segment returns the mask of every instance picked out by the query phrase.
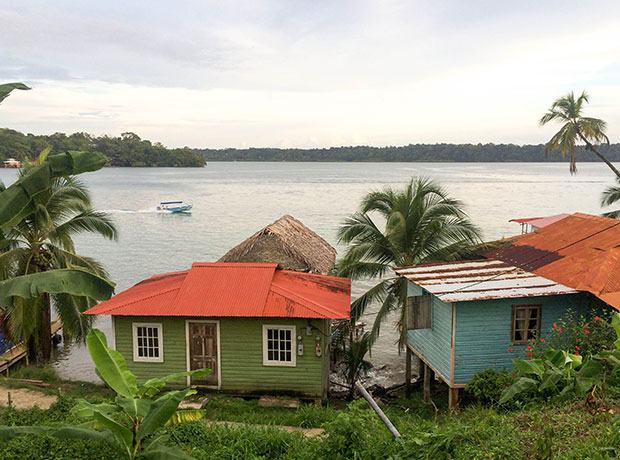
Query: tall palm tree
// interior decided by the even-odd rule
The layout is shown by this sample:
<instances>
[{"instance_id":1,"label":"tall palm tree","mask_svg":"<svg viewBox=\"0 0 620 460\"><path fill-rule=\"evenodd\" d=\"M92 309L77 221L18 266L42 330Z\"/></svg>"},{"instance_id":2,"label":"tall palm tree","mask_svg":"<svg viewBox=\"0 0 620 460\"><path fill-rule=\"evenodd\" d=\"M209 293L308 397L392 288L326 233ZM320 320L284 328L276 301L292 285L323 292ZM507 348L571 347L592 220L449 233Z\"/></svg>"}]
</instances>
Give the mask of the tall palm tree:
<instances>
[{"instance_id":1,"label":"tall palm tree","mask_svg":"<svg viewBox=\"0 0 620 460\"><path fill-rule=\"evenodd\" d=\"M117 240L117 229L104 213L93 211L88 190L79 180L72 176L53 178L45 189L33 197L33 211L18 222L0 242L0 280L63 269L79 269L105 279L107 275L103 267L94 260L76 253L73 237L82 232L95 233L112 240ZM4 309L5 329L12 341L18 341L22 338L29 340L29 351L31 356L38 341L44 361L49 360L51 353L51 309L52 303L63 324L63 330L66 340L84 340L91 327L91 317L80 314L95 303L90 297L56 291L52 293L46 292L28 299L18 296L11 297ZM20 173L20 178L25 176L33 166L27 165ZM35 166L44 162L48 152L44 152L37 161Z\"/></svg>"},{"instance_id":2,"label":"tall palm tree","mask_svg":"<svg viewBox=\"0 0 620 460\"><path fill-rule=\"evenodd\" d=\"M570 156L570 173L574 175L577 171L575 155L577 142L582 141L585 145L586 150L590 150L606 163L616 176L620 178L620 173L609 160L600 153L598 145L604 142L609 146L609 139L605 133L606 127L606 122L600 119L583 116L583 104L589 102L589 95L584 91L576 100L573 91L555 101L549 110L539 121L541 126L553 121L562 122L562 127L550 140L545 146L545 155L559 148L564 157Z\"/></svg>"},{"instance_id":3,"label":"tall palm tree","mask_svg":"<svg viewBox=\"0 0 620 460\"><path fill-rule=\"evenodd\" d=\"M617 185L610 186L602 193L601 202L601 207L609 206L620 201L620 179L616 178ZM610 212L603 213L603 216L611 218L620 219L620 210L608 211Z\"/></svg>"},{"instance_id":4,"label":"tall palm tree","mask_svg":"<svg viewBox=\"0 0 620 460\"><path fill-rule=\"evenodd\" d=\"M338 266L339 275L357 279L367 278L380 280L377 284L353 302L351 310L352 321L357 320L371 303L381 303L371 333L371 342L375 341L379 334L381 324L390 312L400 310L400 346L405 344L407 318L406 297L406 279L394 276L392 270L399 267L416 265L431 261L457 259L481 241L479 229L470 221L464 211L462 202L452 199L440 185L426 178L411 179L405 190L395 190L389 187L381 191L370 192L363 198L359 211L346 219L340 228L338 234L340 242L349 244ZM369 213L376 213L385 222L383 231Z\"/></svg>"}]
</instances>

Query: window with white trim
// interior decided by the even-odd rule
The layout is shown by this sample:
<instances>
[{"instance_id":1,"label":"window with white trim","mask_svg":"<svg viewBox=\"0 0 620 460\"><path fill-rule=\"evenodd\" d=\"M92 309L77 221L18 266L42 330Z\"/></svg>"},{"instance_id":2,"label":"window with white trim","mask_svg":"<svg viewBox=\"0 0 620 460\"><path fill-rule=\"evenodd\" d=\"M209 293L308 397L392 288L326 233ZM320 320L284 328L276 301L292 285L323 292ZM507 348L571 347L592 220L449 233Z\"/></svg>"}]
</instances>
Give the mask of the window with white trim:
<instances>
[{"instance_id":1,"label":"window with white trim","mask_svg":"<svg viewBox=\"0 0 620 460\"><path fill-rule=\"evenodd\" d=\"M296 326L263 325L263 365L276 366L296 366Z\"/></svg>"},{"instance_id":2,"label":"window with white trim","mask_svg":"<svg viewBox=\"0 0 620 460\"><path fill-rule=\"evenodd\" d=\"M133 362L163 362L163 331L162 324L158 323L133 323Z\"/></svg>"}]
</instances>

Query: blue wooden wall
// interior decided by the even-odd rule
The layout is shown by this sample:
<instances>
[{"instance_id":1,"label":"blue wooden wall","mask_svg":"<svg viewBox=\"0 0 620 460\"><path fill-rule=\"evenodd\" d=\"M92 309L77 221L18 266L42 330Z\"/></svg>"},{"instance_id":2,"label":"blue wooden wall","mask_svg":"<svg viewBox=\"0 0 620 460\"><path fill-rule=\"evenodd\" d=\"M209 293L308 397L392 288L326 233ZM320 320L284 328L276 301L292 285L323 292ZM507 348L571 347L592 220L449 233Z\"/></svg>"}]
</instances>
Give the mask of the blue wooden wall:
<instances>
[{"instance_id":1,"label":"blue wooden wall","mask_svg":"<svg viewBox=\"0 0 620 460\"><path fill-rule=\"evenodd\" d=\"M428 363L440 373L448 382L451 378L451 352L452 330L452 304L443 302L433 295L431 310L432 310L431 329L409 330L407 334L407 340L409 344L425 358ZM423 295L423 290L418 286L413 283L409 282L408 293L411 296Z\"/></svg>"},{"instance_id":2,"label":"blue wooden wall","mask_svg":"<svg viewBox=\"0 0 620 460\"><path fill-rule=\"evenodd\" d=\"M456 319L454 384L467 383L475 373L490 368L511 370L513 366L512 359L525 357L525 349L527 345L511 345L512 305L541 305L541 337L545 338L555 322L564 316L568 307L579 313L586 313L587 308L599 305L597 300L586 294L575 294L505 299L494 299L456 303ZM510 347L512 352L507 351Z\"/></svg>"}]
</instances>

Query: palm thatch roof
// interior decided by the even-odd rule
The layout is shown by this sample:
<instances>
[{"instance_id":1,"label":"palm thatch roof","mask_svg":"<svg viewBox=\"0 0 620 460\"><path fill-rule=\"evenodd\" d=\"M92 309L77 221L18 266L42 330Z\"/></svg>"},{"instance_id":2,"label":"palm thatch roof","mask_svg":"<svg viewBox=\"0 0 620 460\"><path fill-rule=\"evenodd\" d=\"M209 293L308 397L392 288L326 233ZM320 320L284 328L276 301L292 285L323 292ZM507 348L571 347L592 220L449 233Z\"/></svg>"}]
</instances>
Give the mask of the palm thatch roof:
<instances>
[{"instance_id":1,"label":"palm thatch roof","mask_svg":"<svg viewBox=\"0 0 620 460\"><path fill-rule=\"evenodd\" d=\"M289 215L285 215L276 221L262 229L226 253L218 262L276 263L284 269L321 274L329 274L335 265L336 250L322 238L298 220Z\"/></svg>"}]
</instances>

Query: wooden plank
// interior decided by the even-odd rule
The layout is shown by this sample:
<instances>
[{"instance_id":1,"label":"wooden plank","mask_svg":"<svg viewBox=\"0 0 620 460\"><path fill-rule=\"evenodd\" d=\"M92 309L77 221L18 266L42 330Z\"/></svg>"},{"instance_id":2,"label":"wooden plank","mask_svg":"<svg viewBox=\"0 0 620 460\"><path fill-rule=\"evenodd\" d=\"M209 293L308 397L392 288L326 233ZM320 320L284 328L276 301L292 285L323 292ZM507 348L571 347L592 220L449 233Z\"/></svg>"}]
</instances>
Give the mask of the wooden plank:
<instances>
[{"instance_id":1,"label":"wooden plank","mask_svg":"<svg viewBox=\"0 0 620 460\"><path fill-rule=\"evenodd\" d=\"M432 371L430 367L426 364L424 364L424 374L423 399L425 403L429 403L431 400L431 375Z\"/></svg>"},{"instance_id":2,"label":"wooden plank","mask_svg":"<svg viewBox=\"0 0 620 460\"><path fill-rule=\"evenodd\" d=\"M449 406L450 410L455 410L458 406L458 400L459 388L449 388L449 396L448 394L449 400Z\"/></svg>"},{"instance_id":3,"label":"wooden plank","mask_svg":"<svg viewBox=\"0 0 620 460\"><path fill-rule=\"evenodd\" d=\"M405 379L406 391L406 395L409 396L411 392L411 365L412 355L411 351L408 347L406 350L406 362Z\"/></svg>"}]
</instances>

